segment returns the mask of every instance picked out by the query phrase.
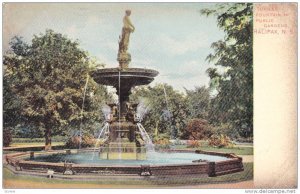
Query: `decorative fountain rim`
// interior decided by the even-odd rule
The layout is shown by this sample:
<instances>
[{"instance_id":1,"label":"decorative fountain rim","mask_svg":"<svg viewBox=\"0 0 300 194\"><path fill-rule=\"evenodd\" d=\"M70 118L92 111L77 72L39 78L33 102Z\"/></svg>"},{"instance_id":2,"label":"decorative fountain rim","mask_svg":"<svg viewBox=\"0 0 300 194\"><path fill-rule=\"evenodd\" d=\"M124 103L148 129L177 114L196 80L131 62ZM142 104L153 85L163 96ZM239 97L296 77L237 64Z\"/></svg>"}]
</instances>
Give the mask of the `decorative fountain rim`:
<instances>
[{"instance_id":1,"label":"decorative fountain rim","mask_svg":"<svg viewBox=\"0 0 300 194\"><path fill-rule=\"evenodd\" d=\"M119 77L119 75L121 79L125 78L138 79L149 79L151 80L149 83L159 74L159 72L155 70L143 68L127 68L123 69L117 68L105 68L101 69L97 69L92 71L91 73L94 78L96 82L100 80L107 79L115 79ZM112 85L107 83L106 82L106 81L100 81L101 84L108 85ZM142 83L137 83L134 85L143 85L148 84L148 82L146 83L140 82Z\"/></svg>"},{"instance_id":2,"label":"decorative fountain rim","mask_svg":"<svg viewBox=\"0 0 300 194\"><path fill-rule=\"evenodd\" d=\"M77 179L81 179L83 175L92 179L96 179L106 177L113 175L125 175L137 178L138 177L169 177L186 175L184 176L202 176L204 175L212 177L239 172L244 170L242 160L242 158L232 153L211 152L199 150L191 151L193 150L167 150L164 152L187 153L205 154L229 158L228 160L212 162L208 161L198 162L196 163L156 165L132 165L128 166L120 165L83 164L65 163L42 162L30 161L25 161L24 158L28 158L31 154L34 155L34 152L19 152L5 155L6 166L16 174L24 174L36 176L48 176L47 171L52 169L55 173L54 177L60 178ZM70 150L52 150L54 151L42 152L38 152L37 155L44 155L70 152ZM77 150L77 153L82 152L90 152L93 150L87 149L83 150ZM79 174L79 176L75 176L75 174Z\"/></svg>"},{"instance_id":3,"label":"decorative fountain rim","mask_svg":"<svg viewBox=\"0 0 300 194\"><path fill-rule=\"evenodd\" d=\"M93 71L97 72L101 72L105 73L114 72L118 73L119 72L125 73L128 72L133 72L148 73L152 73L156 75L158 75L159 72L155 70L146 68L126 68L122 69L117 67L115 68L99 68Z\"/></svg>"}]
</instances>

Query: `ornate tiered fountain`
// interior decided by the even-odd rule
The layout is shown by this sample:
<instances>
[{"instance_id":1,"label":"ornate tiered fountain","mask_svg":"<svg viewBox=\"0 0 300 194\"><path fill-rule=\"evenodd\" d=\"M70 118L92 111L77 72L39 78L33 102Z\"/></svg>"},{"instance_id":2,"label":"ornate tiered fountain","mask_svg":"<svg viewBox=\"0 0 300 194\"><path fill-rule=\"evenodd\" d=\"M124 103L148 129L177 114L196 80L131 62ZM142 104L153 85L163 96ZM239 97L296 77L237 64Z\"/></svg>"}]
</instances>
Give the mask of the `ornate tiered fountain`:
<instances>
[{"instance_id":1,"label":"ornate tiered fountain","mask_svg":"<svg viewBox=\"0 0 300 194\"><path fill-rule=\"evenodd\" d=\"M34 176L52 176L60 178L77 179L96 179L101 178L102 181L106 176L109 181L112 174L114 180L118 177L114 175L128 175L125 180L130 179L136 180L136 176L152 176L155 178L149 180L173 180L175 176L181 178L184 174L184 180L181 180L186 184L189 177L194 181L194 177L198 178L204 175L212 177L227 174L243 171L243 167L242 158L233 154L213 152L208 152L200 150L177 150L167 149L162 152L146 152L151 144L151 141L145 130L140 123L141 119L137 113L137 104L129 104L129 98L130 92L133 87L151 83L158 74L158 72L154 70L138 68L129 68L131 57L127 51L129 42L129 35L135 30L129 19L130 11L126 11L124 19L124 25L119 43L119 51L118 55L119 67L115 68L108 68L95 70L91 73L95 81L100 84L105 85L112 86L116 88L119 99L117 104L109 104L111 111L107 118L107 122L99 134L99 138L104 131L104 137L101 146L95 146L96 149L60 150L48 152L39 152L35 153L32 149L30 152L18 152L5 155L6 166L16 174L24 174ZM99 153L100 157L96 157L95 150L99 149ZM146 156L150 153L150 158ZM77 176L69 177L76 174Z\"/></svg>"},{"instance_id":2,"label":"ornate tiered fountain","mask_svg":"<svg viewBox=\"0 0 300 194\"><path fill-rule=\"evenodd\" d=\"M158 74L158 72L154 70L141 68L129 68L129 64L131 60L131 55L127 52L128 48L130 35L135 29L131 22L129 17L131 12L128 9L123 20L124 25L122 30L122 34L120 38L118 55L119 67L115 68L111 68L99 69L93 72L92 71L92 76L98 84L112 86L117 90L118 100L118 104L109 104L112 111L108 118L108 122L110 123L109 132L107 132L108 137L99 149L100 159L127 159L142 160L146 159L146 148L145 144L147 143L144 137L142 136L138 126L139 119L136 115L137 104L129 104L129 96L131 93L131 89L136 86L145 85L151 83Z\"/></svg>"}]
</instances>

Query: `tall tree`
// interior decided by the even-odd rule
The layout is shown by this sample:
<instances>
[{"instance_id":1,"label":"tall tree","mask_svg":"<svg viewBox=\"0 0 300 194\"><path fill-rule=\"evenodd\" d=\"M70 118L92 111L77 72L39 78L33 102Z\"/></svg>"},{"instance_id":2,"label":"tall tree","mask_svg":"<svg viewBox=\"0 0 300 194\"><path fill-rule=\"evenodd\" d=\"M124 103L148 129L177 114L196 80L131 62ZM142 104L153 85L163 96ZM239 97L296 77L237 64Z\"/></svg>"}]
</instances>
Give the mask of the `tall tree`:
<instances>
[{"instance_id":1,"label":"tall tree","mask_svg":"<svg viewBox=\"0 0 300 194\"><path fill-rule=\"evenodd\" d=\"M186 99L183 94L180 93L173 89L173 87L166 84L159 84L153 87L149 86L139 88L134 90L131 96L131 100L138 103L142 102L146 104L149 108L149 112L143 121L145 128L150 134L154 134L156 129L160 134L167 134L171 138L177 138L181 136L184 130L186 124L187 110L186 103Z\"/></svg>"},{"instance_id":2,"label":"tall tree","mask_svg":"<svg viewBox=\"0 0 300 194\"><path fill-rule=\"evenodd\" d=\"M207 71L211 79L211 84L217 91L217 95L213 103L214 109L213 115L218 123L230 123L234 130L238 130L239 134L244 137L253 136L253 55L252 48L253 36L252 32L253 26L252 7L253 7L251 3L226 3L222 4L217 4L215 8L211 9L204 9L200 12L204 15L215 15L217 18L218 26L226 33L224 39L213 43L211 46L215 51L207 57L207 60L215 65L216 67L207 69Z\"/></svg>"},{"instance_id":3,"label":"tall tree","mask_svg":"<svg viewBox=\"0 0 300 194\"><path fill-rule=\"evenodd\" d=\"M5 54L4 59L5 77L6 89L9 89L4 101L7 101L11 97L17 98L19 102L19 113L23 120L28 125L32 125L44 131L45 137L45 149L51 149L51 136L62 133L62 129L72 126L78 126L81 121L85 121L88 114L93 114L95 119L100 117L95 112L95 107L93 95L95 92L105 97L106 95L104 88L97 88L96 84L90 79L88 90L86 91L85 114L82 114L82 108L84 88L89 71L92 64L87 52L80 49L77 41L73 41L62 35L51 30L47 30L45 34L35 35L31 44L27 44L19 37L14 37L10 43L11 50Z\"/></svg>"},{"instance_id":4,"label":"tall tree","mask_svg":"<svg viewBox=\"0 0 300 194\"><path fill-rule=\"evenodd\" d=\"M209 116L210 104L211 98L210 93L210 89L204 86L200 87L197 87L193 90L189 90L185 89L186 93L187 103L187 107L189 111L189 118L192 119L198 118L199 119L205 119L207 120Z\"/></svg>"}]
</instances>

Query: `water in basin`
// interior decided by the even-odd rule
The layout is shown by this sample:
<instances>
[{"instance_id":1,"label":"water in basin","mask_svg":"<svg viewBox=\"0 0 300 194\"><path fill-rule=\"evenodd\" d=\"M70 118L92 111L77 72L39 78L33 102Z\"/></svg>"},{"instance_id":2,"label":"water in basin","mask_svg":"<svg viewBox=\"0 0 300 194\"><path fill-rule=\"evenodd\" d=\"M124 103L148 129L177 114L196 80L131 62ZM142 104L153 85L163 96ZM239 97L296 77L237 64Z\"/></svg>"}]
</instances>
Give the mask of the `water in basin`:
<instances>
[{"instance_id":1,"label":"water in basin","mask_svg":"<svg viewBox=\"0 0 300 194\"><path fill-rule=\"evenodd\" d=\"M115 165L124 165L128 166L141 165L159 165L180 164L193 164L193 160L200 160L212 161L216 162L221 161L228 160L228 158L219 156L208 155L204 154L188 153L177 153L155 152L151 152L147 153L147 160L106 160L96 156L94 158L92 152L85 152L81 153L67 155L62 153L49 155L36 155L33 161L46 162L51 162L55 163L66 162L78 164L85 164L110 165L108 166ZM30 160L29 158L26 160Z\"/></svg>"}]
</instances>

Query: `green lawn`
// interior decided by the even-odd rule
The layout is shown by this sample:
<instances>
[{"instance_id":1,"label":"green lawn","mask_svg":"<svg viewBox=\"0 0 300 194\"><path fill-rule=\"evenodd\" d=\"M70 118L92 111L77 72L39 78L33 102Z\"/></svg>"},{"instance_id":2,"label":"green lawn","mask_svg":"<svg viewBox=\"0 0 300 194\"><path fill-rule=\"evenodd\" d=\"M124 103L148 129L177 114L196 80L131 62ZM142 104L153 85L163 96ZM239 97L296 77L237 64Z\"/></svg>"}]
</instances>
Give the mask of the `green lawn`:
<instances>
[{"instance_id":1,"label":"green lawn","mask_svg":"<svg viewBox=\"0 0 300 194\"><path fill-rule=\"evenodd\" d=\"M45 138L12 138L12 141L9 147L20 147L37 146L44 146L45 144ZM53 146L57 146L64 145L66 140L65 141L65 137L58 136L54 136L52 139L52 144Z\"/></svg>"},{"instance_id":2,"label":"green lawn","mask_svg":"<svg viewBox=\"0 0 300 194\"><path fill-rule=\"evenodd\" d=\"M132 186L137 188L146 187L164 187L178 185L194 185L205 184L226 183L237 182L249 180L253 180L253 163L244 163L244 171L242 172L215 177L191 178L187 176L182 177L182 176L176 178L168 179L144 180L139 180L121 179L115 178L112 180L108 180L102 179L90 181L84 180L77 181L73 180L47 179L49 178L27 176L23 176L14 175L12 172L5 168L3 170L4 188L11 188L10 185L11 185L15 188L19 187L36 188L58 188L56 187L65 188L94 188L92 187L99 188L105 185L106 188L113 188L117 186L121 188L123 187Z\"/></svg>"},{"instance_id":3,"label":"green lawn","mask_svg":"<svg viewBox=\"0 0 300 194\"><path fill-rule=\"evenodd\" d=\"M206 151L210 151L226 153L233 153L237 155L253 155L253 147L242 147L226 148L222 148L206 147L200 147L201 150Z\"/></svg>"},{"instance_id":4,"label":"green lawn","mask_svg":"<svg viewBox=\"0 0 300 194\"><path fill-rule=\"evenodd\" d=\"M201 146L197 148L189 148L195 150L197 149L205 151L210 151L226 153L233 153L237 155L253 155L253 146L249 147L240 147L236 146L232 148L219 148L208 146L204 145L206 146ZM185 145L177 145L172 147L172 148L177 149L185 149L188 147Z\"/></svg>"},{"instance_id":5,"label":"green lawn","mask_svg":"<svg viewBox=\"0 0 300 194\"><path fill-rule=\"evenodd\" d=\"M45 138L12 138L12 142L17 143L28 143L37 142L35 143L39 142L41 143L45 142ZM52 140L52 142L64 142L68 139L66 137L60 136L55 136L51 138Z\"/></svg>"},{"instance_id":6,"label":"green lawn","mask_svg":"<svg viewBox=\"0 0 300 194\"><path fill-rule=\"evenodd\" d=\"M20 147L35 146L43 146L46 144L43 142L30 142L26 143L24 142L22 143L13 143L9 146L12 147ZM64 145L66 143L62 142L52 142L52 146Z\"/></svg>"}]
</instances>

